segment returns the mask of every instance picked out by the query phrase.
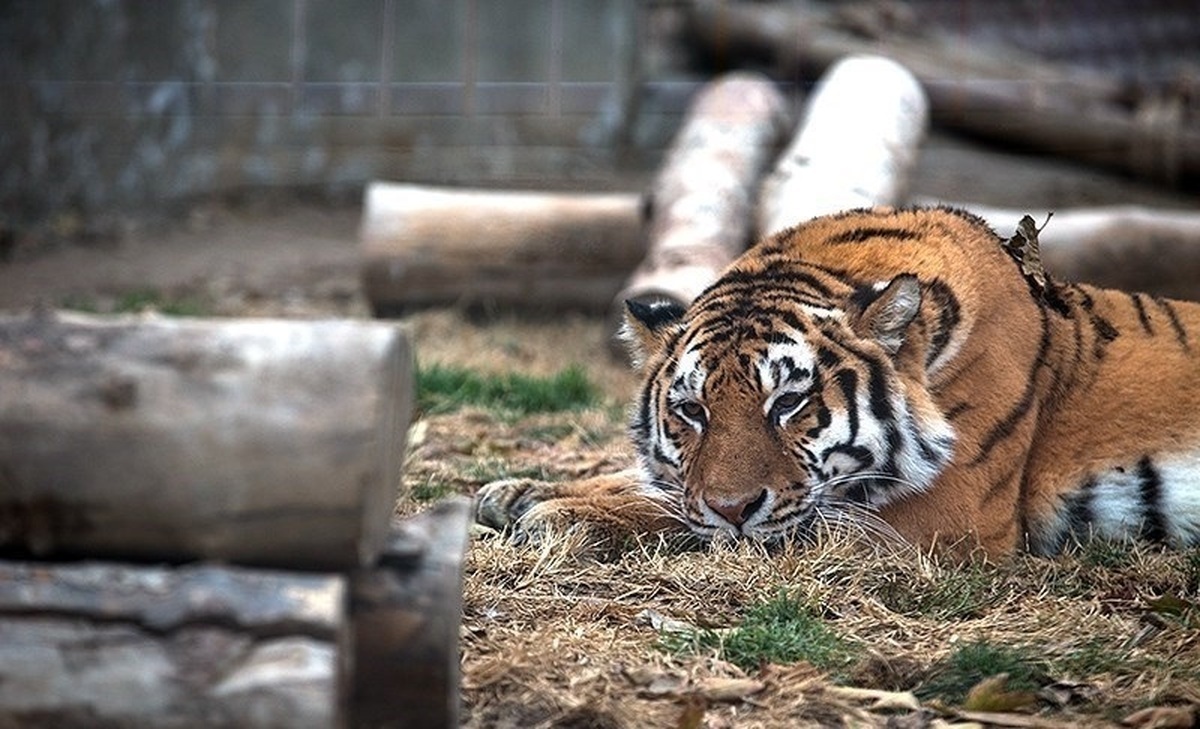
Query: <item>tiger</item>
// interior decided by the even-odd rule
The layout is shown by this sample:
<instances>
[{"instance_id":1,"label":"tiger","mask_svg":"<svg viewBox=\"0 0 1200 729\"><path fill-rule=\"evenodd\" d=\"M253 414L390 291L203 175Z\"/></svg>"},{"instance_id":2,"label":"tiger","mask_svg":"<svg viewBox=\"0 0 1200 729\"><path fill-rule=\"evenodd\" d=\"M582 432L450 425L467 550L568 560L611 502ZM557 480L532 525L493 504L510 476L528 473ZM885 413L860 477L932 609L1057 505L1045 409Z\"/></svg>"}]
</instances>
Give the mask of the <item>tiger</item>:
<instances>
[{"instance_id":1,"label":"tiger","mask_svg":"<svg viewBox=\"0 0 1200 729\"><path fill-rule=\"evenodd\" d=\"M668 302L627 302L624 330L643 380L628 424L637 466L625 471L561 484L511 479L486 485L477 496L477 521L498 528L584 521L635 532L684 532L706 540L722 537L774 543L813 535L822 524L861 524L869 533L929 547L964 544L993 557L1023 551L1050 556L1092 538L1151 542L1179 548L1200 544L1200 304L1061 281L1030 268L982 218L952 207L853 210L813 219L760 240L739 257L687 308Z\"/></svg>"}]
</instances>

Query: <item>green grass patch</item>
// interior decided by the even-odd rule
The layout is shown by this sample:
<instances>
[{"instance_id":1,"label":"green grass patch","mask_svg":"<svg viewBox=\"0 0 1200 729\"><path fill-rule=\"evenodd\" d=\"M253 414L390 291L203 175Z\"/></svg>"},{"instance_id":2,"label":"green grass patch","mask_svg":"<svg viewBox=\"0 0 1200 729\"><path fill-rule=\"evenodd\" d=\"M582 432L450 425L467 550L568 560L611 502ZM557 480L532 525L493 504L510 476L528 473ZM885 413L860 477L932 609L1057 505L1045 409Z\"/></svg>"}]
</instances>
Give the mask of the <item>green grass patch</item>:
<instances>
[{"instance_id":1,"label":"green grass patch","mask_svg":"<svg viewBox=\"0 0 1200 729\"><path fill-rule=\"evenodd\" d=\"M1076 679L1083 679L1124 669L1130 668L1128 653L1118 642L1092 637L1053 662L1056 671Z\"/></svg>"},{"instance_id":2,"label":"green grass patch","mask_svg":"<svg viewBox=\"0 0 1200 729\"><path fill-rule=\"evenodd\" d=\"M449 485L438 482L429 481L414 485L409 492L409 497L414 501L420 503L425 503L437 501L453 493L454 489Z\"/></svg>"},{"instance_id":3,"label":"green grass patch","mask_svg":"<svg viewBox=\"0 0 1200 729\"><path fill-rule=\"evenodd\" d=\"M435 364L418 368L418 404L424 412L434 414L453 412L466 406L475 406L517 415L578 410L593 406L601 400L599 390L589 379L581 367L571 366L550 377L536 377L516 373L496 374L485 374L465 368Z\"/></svg>"},{"instance_id":4,"label":"green grass patch","mask_svg":"<svg viewBox=\"0 0 1200 729\"><path fill-rule=\"evenodd\" d=\"M872 593L890 610L904 615L949 620L964 620L982 617L988 605L994 604L993 596L1004 580L996 569L977 563L970 563L943 571L931 579L914 579L913 575L901 572L887 574L871 588Z\"/></svg>"},{"instance_id":5,"label":"green grass patch","mask_svg":"<svg viewBox=\"0 0 1200 729\"><path fill-rule=\"evenodd\" d=\"M781 592L777 597L751 606L741 624L728 631L701 629L663 635L662 646L671 652L687 654L716 650L722 658L748 671L754 670L764 663L785 664L806 661L823 670L844 669L855 657L855 649L827 625L813 607Z\"/></svg>"},{"instance_id":6,"label":"green grass patch","mask_svg":"<svg viewBox=\"0 0 1200 729\"><path fill-rule=\"evenodd\" d=\"M463 471L463 475L467 480L481 484L504 479L523 478L542 480L550 480L550 476L543 467L515 467L507 461L497 458L485 458L471 463Z\"/></svg>"},{"instance_id":7,"label":"green grass patch","mask_svg":"<svg viewBox=\"0 0 1200 729\"><path fill-rule=\"evenodd\" d=\"M1006 691L1035 691L1050 681L1047 664L1023 648L991 644L984 640L959 646L948 656L930 668L929 678L916 688L915 693L924 700L938 698L950 704L961 704L971 688L985 679L1001 674L1007 674Z\"/></svg>"},{"instance_id":8,"label":"green grass patch","mask_svg":"<svg viewBox=\"0 0 1200 729\"><path fill-rule=\"evenodd\" d=\"M1096 538L1087 540L1078 547L1078 557L1080 564L1086 568L1094 569L1115 570L1130 566L1135 560L1137 545L1131 542Z\"/></svg>"}]
</instances>

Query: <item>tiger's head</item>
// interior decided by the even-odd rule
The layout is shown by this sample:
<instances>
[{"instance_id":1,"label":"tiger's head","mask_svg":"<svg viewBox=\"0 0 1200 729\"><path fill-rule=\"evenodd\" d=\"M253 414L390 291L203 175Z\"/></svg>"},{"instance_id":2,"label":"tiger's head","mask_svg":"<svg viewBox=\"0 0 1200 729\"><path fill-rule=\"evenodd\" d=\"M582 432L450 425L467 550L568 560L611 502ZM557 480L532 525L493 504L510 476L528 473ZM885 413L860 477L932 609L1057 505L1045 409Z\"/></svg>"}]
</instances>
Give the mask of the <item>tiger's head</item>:
<instances>
[{"instance_id":1,"label":"tiger's head","mask_svg":"<svg viewBox=\"0 0 1200 729\"><path fill-rule=\"evenodd\" d=\"M773 262L744 258L685 310L676 304L627 302L625 334L645 380L630 423L645 484L700 536L710 538L725 533L766 541L808 532L821 523L870 520L871 512L897 498L927 489L951 456L955 434L926 389L928 327L921 325L923 285L915 276L901 275L889 281L858 283L821 275L780 258Z\"/></svg>"}]
</instances>

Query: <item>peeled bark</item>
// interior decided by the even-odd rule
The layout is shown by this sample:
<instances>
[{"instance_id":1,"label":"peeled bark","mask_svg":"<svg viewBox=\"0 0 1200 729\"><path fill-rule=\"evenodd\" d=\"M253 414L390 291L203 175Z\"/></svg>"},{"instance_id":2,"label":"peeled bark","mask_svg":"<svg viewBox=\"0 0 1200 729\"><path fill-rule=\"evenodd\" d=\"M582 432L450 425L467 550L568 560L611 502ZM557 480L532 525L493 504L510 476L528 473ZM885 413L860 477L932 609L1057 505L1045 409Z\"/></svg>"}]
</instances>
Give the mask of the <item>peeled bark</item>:
<instances>
[{"instance_id":1,"label":"peeled bark","mask_svg":"<svg viewBox=\"0 0 1200 729\"><path fill-rule=\"evenodd\" d=\"M412 403L412 355L404 330L380 323L113 318L37 314L0 318L0 551L44 557L79 556L178 561L207 558L247 564L307 569L337 569L372 563L383 547L398 487Z\"/></svg>"}]
</instances>

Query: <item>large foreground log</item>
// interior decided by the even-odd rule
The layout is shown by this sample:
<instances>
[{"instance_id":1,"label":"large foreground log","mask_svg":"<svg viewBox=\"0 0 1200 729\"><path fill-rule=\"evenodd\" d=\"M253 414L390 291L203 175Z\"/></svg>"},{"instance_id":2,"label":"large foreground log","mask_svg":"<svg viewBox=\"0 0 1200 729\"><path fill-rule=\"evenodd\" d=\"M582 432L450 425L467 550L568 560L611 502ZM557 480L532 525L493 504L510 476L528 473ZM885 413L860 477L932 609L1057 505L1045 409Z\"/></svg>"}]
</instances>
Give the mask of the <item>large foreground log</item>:
<instances>
[{"instance_id":1,"label":"large foreground log","mask_svg":"<svg viewBox=\"0 0 1200 729\"><path fill-rule=\"evenodd\" d=\"M345 581L339 576L307 575L211 566L168 568L92 563L65 565L0 562L0 725L7 727L75 726L242 727L331 727L340 725L342 662L349 640Z\"/></svg>"},{"instance_id":2,"label":"large foreground log","mask_svg":"<svg viewBox=\"0 0 1200 729\"><path fill-rule=\"evenodd\" d=\"M899 204L907 194L907 183L928 125L928 104L918 81L904 68L890 59L874 56L855 56L840 61L824 75L807 102L803 120L794 137L762 185L758 208L758 237L762 237L817 216L857 208Z\"/></svg>"},{"instance_id":3,"label":"large foreground log","mask_svg":"<svg viewBox=\"0 0 1200 729\"><path fill-rule=\"evenodd\" d=\"M0 550L41 556L78 555L157 560L217 559L250 564L299 568L344 568L372 562L383 546L398 486L412 401L412 354L403 330L379 323L133 318L106 319L52 314L0 318Z\"/></svg>"},{"instance_id":4,"label":"large foreground log","mask_svg":"<svg viewBox=\"0 0 1200 729\"><path fill-rule=\"evenodd\" d=\"M908 68L922 83L930 99L933 121L941 125L1170 182L1200 177L1200 128L1188 123L1182 111L1171 104L1152 103L1132 114L1119 104L1128 93L1120 80L1077 68L1058 67L1048 61L932 34L908 38L899 33L877 34L851 26L841 8L819 3L737 3L724 0L692 0L687 17L690 32L703 48L722 57L742 53L770 57L788 77L798 71L812 79L840 59L853 54L885 54Z\"/></svg>"},{"instance_id":5,"label":"large foreground log","mask_svg":"<svg viewBox=\"0 0 1200 729\"><path fill-rule=\"evenodd\" d=\"M0 562L0 726L243 727L453 727L458 725L462 564L472 510L468 500L457 497L396 525L377 563L342 575L285 572L207 564L170 567L91 562L74 564Z\"/></svg>"},{"instance_id":6,"label":"large foreground log","mask_svg":"<svg viewBox=\"0 0 1200 729\"><path fill-rule=\"evenodd\" d=\"M367 187L360 237L364 291L376 315L394 315L410 307L455 303L551 308L567 307L603 311L644 252L639 197L631 194L592 194L442 189L376 182Z\"/></svg>"},{"instance_id":7,"label":"large foreground log","mask_svg":"<svg viewBox=\"0 0 1200 729\"><path fill-rule=\"evenodd\" d=\"M667 299L686 306L745 248L751 238L755 199L761 177L781 143L788 124L785 101L770 81L755 75L740 73L726 75L704 87L691 105L649 194L648 249L646 257L615 300L612 313L615 325L623 316L625 300Z\"/></svg>"}]
</instances>

